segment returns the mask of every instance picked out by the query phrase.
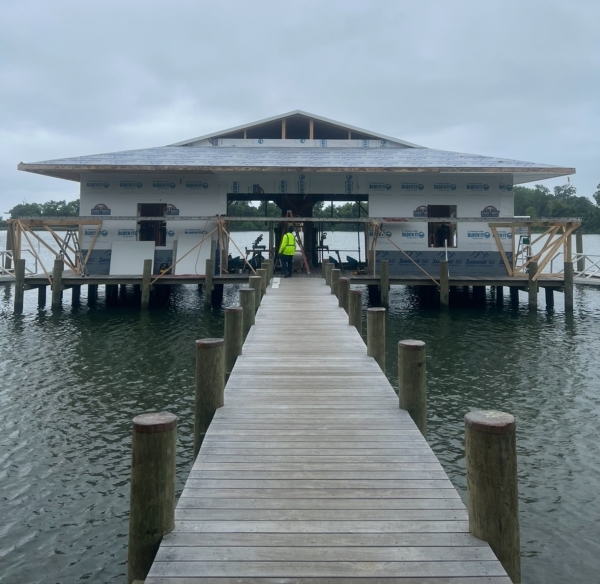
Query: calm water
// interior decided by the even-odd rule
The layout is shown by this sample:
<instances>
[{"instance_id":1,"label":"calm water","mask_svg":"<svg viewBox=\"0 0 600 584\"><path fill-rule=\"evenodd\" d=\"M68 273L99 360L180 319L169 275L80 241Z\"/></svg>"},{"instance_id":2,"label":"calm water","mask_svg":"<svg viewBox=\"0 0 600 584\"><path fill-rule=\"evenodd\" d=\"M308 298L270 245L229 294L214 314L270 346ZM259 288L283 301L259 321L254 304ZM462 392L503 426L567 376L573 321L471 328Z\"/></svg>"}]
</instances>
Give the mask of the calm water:
<instances>
[{"instance_id":1,"label":"calm water","mask_svg":"<svg viewBox=\"0 0 600 584\"><path fill-rule=\"evenodd\" d=\"M0 415L0 583L28 583L123 582L125 573L131 418L141 412L166 409L179 415L178 488L182 487L191 465L194 339L222 334L222 311L203 308L203 297L194 286L175 289L167 306L140 313L131 290L118 307L105 307L102 290L96 307L88 307L83 287L81 307L72 309L67 291L62 314L37 308L37 293L27 291L25 314L13 317L11 287L0 286L0 342L1 358ZM498 308L490 296L485 307L453 309L448 313L421 308L412 290L394 288L387 323L387 373L393 385L397 384L396 341L411 337L428 342L429 440L455 485L464 496L463 416L471 408L498 408L515 414L518 424L519 479L524 583L596 582L600 551L600 502L597 496L600 474L598 436L600 429L600 290L576 288L574 316L564 316L561 295L557 294L555 312L546 312L542 292L538 315L528 315L523 294L520 309ZM330 234L327 242L349 248L356 243L356 235ZM586 250L600 250L600 236L586 236ZM231 286L224 301L234 303L238 294ZM243 245L252 241L257 234L248 234L238 242Z\"/></svg>"}]
</instances>

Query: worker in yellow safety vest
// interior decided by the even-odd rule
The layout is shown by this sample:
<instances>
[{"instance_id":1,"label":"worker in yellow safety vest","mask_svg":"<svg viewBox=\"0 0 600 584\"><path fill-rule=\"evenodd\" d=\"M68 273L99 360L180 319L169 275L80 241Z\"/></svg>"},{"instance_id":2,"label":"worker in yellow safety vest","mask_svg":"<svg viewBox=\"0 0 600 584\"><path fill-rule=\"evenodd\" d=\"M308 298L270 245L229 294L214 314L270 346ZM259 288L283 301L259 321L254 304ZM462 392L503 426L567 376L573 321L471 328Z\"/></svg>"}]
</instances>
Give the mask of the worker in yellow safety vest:
<instances>
[{"instance_id":1,"label":"worker in yellow safety vest","mask_svg":"<svg viewBox=\"0 0 600 584\"><path fill-rule=\"evenodd\" d=\"M283 235L279 251L282 264L282 273L284 274L284 278L292 277L292 269L293 257L296 250L296 241L293 227L289 226L286 233Z\"/></svg>"}]
</instances>

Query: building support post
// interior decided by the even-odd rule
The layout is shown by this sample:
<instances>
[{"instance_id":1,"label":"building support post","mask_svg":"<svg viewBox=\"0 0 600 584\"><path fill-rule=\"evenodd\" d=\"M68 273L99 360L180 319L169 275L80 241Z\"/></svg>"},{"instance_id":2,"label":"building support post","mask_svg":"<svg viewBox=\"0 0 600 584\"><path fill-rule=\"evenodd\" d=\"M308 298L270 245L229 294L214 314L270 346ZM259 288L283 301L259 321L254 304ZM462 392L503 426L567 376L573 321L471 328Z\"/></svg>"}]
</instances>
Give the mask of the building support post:
<instances>
[{"instance_id":1,"label":"building support post","mask_svg":"<svg viewBox=\"0 0 600 584\"><path fill-rule=\"evenodd\" d=\"M41 307L45 306L46 302L46 296L47 294L46 285L43 285L38 287L38 306Z\"/></svg>"},{"instance_id":2,"label":"building support post","mask_svg":"<svg viewBox=\"0 0 600 584\"><path fill-rule=\"evenodd\" d=\"M62 281L63 269L64 265L62 259L56 259L54 263L52 281L52 299L51 306L53 310L60 309L62 304Z\"/></svg>"},{"instance_id":3,"label":"building support post","mask_svg":"<svg viewBox=\"0 0 600 584\"><path fill-rule=\"evenodd\" d=\"M204 289L205 295L204 302L206 307L211 306L212 304L213 281L214 269L214 259L210 258L206 259L205 266L205 274Z\"/></svg>"},{"instance_id":4,"label":"building support post","mask_svg":"<svg viewBox=\"0 0 600 584\"><path fill-rule=\"evenodd\" d=\"M501 286L496 286L496 303L498 306L502 306L503 302L503 287Z\"/></svg>"},{"instance_id":5,"label":"building support post","mask_svg":"<svg viewBox=\"0 0 600 584\"><path fill-rule=\"evenodd\" d=\"M546 305L547 309L553 309L554 307L554 289L551 287L545 287L544 289L545 293Z\"/></svg>"},{"instance_id":6,"label":"building support post","mask_svg":"<svg viewBox=\"0 0 600 584\"><path fill-rule=\"evenodd\" d=\"M528 301L529 309L533 311L537 310L537 302L538 290L537 281L534 281L533 279L537 273L538 263L534 261L529 262L528 278L529 276L528 287Z\"/></svg>"},{"instance_id":7,"label":"building support post","mask_svg":"<svg viewBox=\"0 0 600 584\"><path fill-rule=\"evenodd\" d=\"M174 527L175 489L175 476L177 417L172 413L163 412L137 415L133 420L132 459L131 472L127 581L131 584L135 581L142 582L146 579L164 535L168 534Z\"/></svg>"},{"instance_id":8,"label":"building support post","mask_svg":"<svg viewBox=\"0 0 600 584\"><path fill-rule=\"evenodd\" d=\"M14 272L15 276L15 285L14 308L14 314L20 314L23 312L24 302L25 271L26 261L25 259L20 259L15 262L15 268Z\"/></svg>"},{"instance_id":9,"label":"building support post","mask_svg":"<svg viewBox=\"0 0 600 584\"><path fill-rule=\"evenodd\" d=\"M389 307L389 294L390 290L389 279L389 260L380 260L380 290L381 304L385 307Z\"/></svg>"},{"instance_id":10,"label":"building support post","mask_svg":"<svg viewBox=\"0 0 600 584\"><path fill-rule=\"evenodd\" d=\"M440 262L440 305L444 308L449 308L449 274L448 263L445 259Z\"/></svg>"},{"instance_id":11,"label":"building support post","mask_svg":"<svg viewBox=\"0 0 600 584\"><path fill-rule=\"evenodd\" d=\"M238 356L242 354L242 347L244 338L243 333L243 311L242 307L237 306L225 308L224 314L225 366L225 376L227 381L236 362Z\"/></svg>"},{"instance_id":12,"label":"building support post","mask_svg":"<svg viewBox=\"0 0 600 584\"><path fill-rule=\"evenodd\" d=\"M385 374L385 329L386 309L382 307L367 309L367 355L373 357Z\"/></svg>"},{"instance_id":13,"label":"building support post","mask_svg":"<svg viewBox=\"0 0 600 584\"><path fill-rule=\"evenodd\" d=\"M510 286L510 293L511 303L513 306L517 306L519 301L519 288L516 286Z\"/></svg>"},{"instance_id":14,"label":"building support post","mask_svg":"<svg viewBox=\"0 0 600 584\"><path fill-rule=\"evenodd\" d=\"M224 338L208 338L196 341L196 383L195 406L194 443L194 460L196 459L206 433L217 409L224 405L225 368L224 363Z\"/></svg>"},{"instance_id":15,"label":"building support post","mask_svg":"<svg viewBox=\"0 0 600 584\"><path fill-rule=\"evenodd\" d=\"M349 325L355 327L360 335L362 336L362 291L358 290L349 290Z\"/></svg>"},{"instance_id":16,"label":"building support post","mask_svg":"<svg viewBox=\"0 0 600 584\"><path fill-rule=\"evenodd\" d=\"M564 262L564 294L565 312L572 313L574 309L574 287L573 266L573 262Z\"/></svg>"},{"instance_id":17,"label":"building support post","mask_svg":"<svg viewBox=\"0 0 600 584\"><path fill-rule=\"evenodd\" d=\"M88 304L94 303L97 301L98 293L98 285L88 285Z\"/></svg>"},{"instance_id":18,"label":"building support post","mask_svg":"<svg viewBox=\"0 0 600 584\"><path fill-rule=\"evenodd\" d=\"M81 289L81 285L75 285L71 287L72 295L72 305L75 306L79 304L80 303Z\"/></svg>"},{"instance_id":19,"label":"building support post","mask_svg":"<svg viewBox=\"0 0 600 584\"><path fill-rule=\"evenodd\" d=\"M469 527L472 534L488 543L502 564L508 575L515 583L521 582L520 563L520 549L516 441L516 425L513 415L497 411L478 411L468 413L465 417L465 446L468 500Z\"/></svg>"},{"instance_id":20,"label":"building support post","mask_svg":"<svg viewBox=\"0 0 600 584\"><path fill-rule=\"evenodd\" d=\"M150 296L150 287L152 267L153 261L150 259L145 259L143 266L142 288L141 299L141 308L146 310L149 306Z\"/></svg>"},{"instance_id":21,"label":"building support post","mask_svg":"<svg viewBox=\"0 0 600 584\"><path fill-rule=\"evenodd\" d=\"M577 272L581 273L585 273L585 259L583 256L583 233L580 228L576 233L576 253L578 257L577 262Z\"/></svg>"}]
</instances>

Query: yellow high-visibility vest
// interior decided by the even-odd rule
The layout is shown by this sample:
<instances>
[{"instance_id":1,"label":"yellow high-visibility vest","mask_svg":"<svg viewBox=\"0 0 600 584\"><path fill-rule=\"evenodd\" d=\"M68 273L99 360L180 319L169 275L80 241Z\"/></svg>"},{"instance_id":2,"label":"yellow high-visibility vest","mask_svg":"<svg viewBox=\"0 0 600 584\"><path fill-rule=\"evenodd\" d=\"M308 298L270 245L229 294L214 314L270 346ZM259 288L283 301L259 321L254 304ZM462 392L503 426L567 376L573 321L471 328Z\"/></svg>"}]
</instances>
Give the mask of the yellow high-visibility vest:
<instances>
[{"instance_id":1,"label":"yellow high-visibility vest","mask_svg":"<svg viewBox=\"0 0 600 584\"><path fill-rule=\"evenodd\" d=\"M294 234L288 232L283 236L279 252L285 255L294 255L296 248L296 242Z\"/></svg>"}]
</instances>

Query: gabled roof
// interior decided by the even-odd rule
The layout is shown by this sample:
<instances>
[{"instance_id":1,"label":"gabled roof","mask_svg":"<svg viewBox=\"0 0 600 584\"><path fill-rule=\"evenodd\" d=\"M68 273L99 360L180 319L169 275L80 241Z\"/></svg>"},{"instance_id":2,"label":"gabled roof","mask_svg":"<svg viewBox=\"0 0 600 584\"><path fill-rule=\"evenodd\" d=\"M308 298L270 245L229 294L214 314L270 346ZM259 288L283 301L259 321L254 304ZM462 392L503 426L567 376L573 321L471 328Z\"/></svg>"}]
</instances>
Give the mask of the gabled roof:
<instances>
[{"instance_id":1,"label":"gabled roof","mask_svg":"<svg viewBox=\"0 0 600 584\"><path fill-rule=\"evenodd\" d=\"M423 148L423 147L409 142L353 126L300 110L293 110L293 111L238 126L198 137L171 144L168 146L192 146L198 143L215 138L221 138L245 131L252 130L272 123L290 118L304 118L308 121L310 120L317 121L330 126L352 132L364 137L372 139L382 140L405 147L414 148Z\"/></svg>"}]
</instances>

